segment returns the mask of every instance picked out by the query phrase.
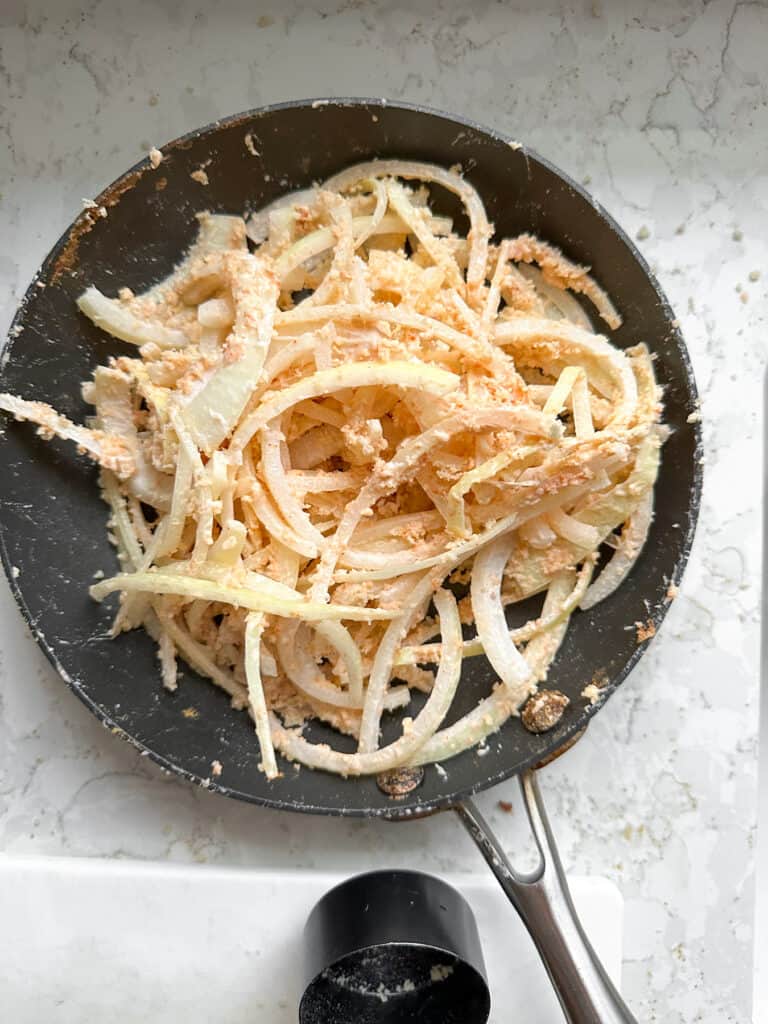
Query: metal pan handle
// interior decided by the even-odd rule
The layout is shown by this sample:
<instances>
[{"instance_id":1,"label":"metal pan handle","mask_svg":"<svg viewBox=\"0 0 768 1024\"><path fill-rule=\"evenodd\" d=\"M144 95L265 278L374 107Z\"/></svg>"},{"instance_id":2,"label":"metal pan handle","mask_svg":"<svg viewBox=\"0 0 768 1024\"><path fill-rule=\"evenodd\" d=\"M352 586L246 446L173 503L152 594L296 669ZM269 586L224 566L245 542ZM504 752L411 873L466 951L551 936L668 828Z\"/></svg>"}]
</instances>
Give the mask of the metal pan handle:
<instances>
[{"instance_id":1,"label":"metal pan handle","mask_svg":"<svg viewBox=\"0 0 768 1024\"><path fill-rule=\"evenodd\" d=\"M525 771L520 778L521 789L530 824L539 852L539 863L534 871L523 875L513 868L492 832L473 802L468 799L457 803L454 808L528 930L537 948L558 997L566 1019L571 1024L637 1024L603 968L585 934L576 914L534 771Z\"/></svg>"}]
</instances>

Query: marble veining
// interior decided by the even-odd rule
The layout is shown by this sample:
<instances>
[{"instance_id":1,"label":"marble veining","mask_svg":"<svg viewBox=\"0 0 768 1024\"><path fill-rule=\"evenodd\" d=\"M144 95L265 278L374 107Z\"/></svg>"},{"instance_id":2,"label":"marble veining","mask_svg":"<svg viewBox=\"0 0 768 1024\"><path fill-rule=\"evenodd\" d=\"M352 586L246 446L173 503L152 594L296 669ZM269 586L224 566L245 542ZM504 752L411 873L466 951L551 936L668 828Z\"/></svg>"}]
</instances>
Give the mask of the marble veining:
<instances>
[{"instance_id":1,"label":"marble veining","mask_svg":"<svg viewBox=\"0 0 768 1024\"><path fill-rule=\"evenodd\" d=\"M704 498L698 535L682 589L647 656L569 755L541 774L566 865L575 872L608 875L626 898L624 990L639 1019L669 1024L749 1022L752 964L753 846L755 842L761 388L768 307L768 194L765 159L768 113L765 58L768 6L759 0L610 3L394 2L229 2L45 3L7 0L0 10L0 226L0 301L5 325L41 260L82 204L153 146L222 115L270 102L307 96L372 95L421 102L477 119L523 140L583 182L638 241L676 309L701 388L706 453ZM6 851L353 871L385 862L442 871L481 871L479 857L449 815L404 826L269 814L179 784L105 732L71 696L33 645L4 585L0 594L0 848ZM520 817L498 808L516 789L510 782L480 800L511 852L522 858L526 835Z\"/></svg>"}]
</instances>

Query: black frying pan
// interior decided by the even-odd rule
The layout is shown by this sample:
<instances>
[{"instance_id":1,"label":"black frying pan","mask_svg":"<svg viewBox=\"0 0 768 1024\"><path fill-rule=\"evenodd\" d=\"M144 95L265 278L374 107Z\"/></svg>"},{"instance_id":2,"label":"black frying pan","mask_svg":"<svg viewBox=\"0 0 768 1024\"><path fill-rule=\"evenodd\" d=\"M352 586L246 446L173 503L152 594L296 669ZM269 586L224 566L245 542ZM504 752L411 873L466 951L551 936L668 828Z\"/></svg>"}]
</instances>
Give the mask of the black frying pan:
<instances>
[{"instance_id":1,"label":"black frying pan","mask_svg":"<svg viewBox=\"0 0 768 1024\"><path fill-rule=\"evenodd\" d=\"M116 558L106 539L106 510L98 496L94 467L65 444L42 442L27 425L8 424L0 445L0 549L13 592L40 646L74 692L97 715L166 768L197 782L207 778L213 757L227 766L222 779L209 782L212 790L276 808L345 815L403 817L461 805L467 825L477 833L476 813L465 797L519 773L535 820L540 811L531 770L583 730L596 710L579 695L597 673L606 681L606 699L620 685L643 652L631 624L650 619L657 628L668 606L667 589L681 577L693 537L700 496L699 427L686 419L696 408L696 389L690 362L671 309L640 254L617 224L576 184L540 157L477 125L423 109L373 100L335 100L281 104L217 122L163 147L165 158L156 171L144 160L95 198L108 217L85 211L55 245L15 317L0 377L0 389L49 402L76 421L87 415L79 387L98 363L126 348L103 335L77 312L74 300L88 283L112 295L121 284L140 290L166 276L194 236L196 211L233 212L256 209L288 190L304 187L353 163L375 157L406 157L462 167L482 196L500 237L528 230L563 248L569 257L589 265L621 311L625 324L609 336L622 347L644 340L656 355L656 373L665 390L665 419L674 431L665 446L656 492L656 514L649 540L629 579L615 595L591 611L576 613L546 685L568 694L572 703L556 728L542 735L529 734L515 718L491 739L483 756L471 750L449 762L447 775L428 767L420 784L395 801L372 778L346 779L288 766L284 777L270 783L257 768L259 753L249 718L231 711L227 697L188 669L176 695L160 689L154 645L141 631L107 639L114 608L91 602L87 589L97 571L113 572ZM484 659L471 659L452 716L460 716L489 691L492 675ZM509 889L511 875L495 852L495 869ZM204 187L189 176L203 164L210 182ZM608 1020L605 1016L580 1017L559 992L573 1020ZM311 739L332 738L323 725L311 726ZM181 714L194 706L196 718Z\"/></svg>"}]
</instances>

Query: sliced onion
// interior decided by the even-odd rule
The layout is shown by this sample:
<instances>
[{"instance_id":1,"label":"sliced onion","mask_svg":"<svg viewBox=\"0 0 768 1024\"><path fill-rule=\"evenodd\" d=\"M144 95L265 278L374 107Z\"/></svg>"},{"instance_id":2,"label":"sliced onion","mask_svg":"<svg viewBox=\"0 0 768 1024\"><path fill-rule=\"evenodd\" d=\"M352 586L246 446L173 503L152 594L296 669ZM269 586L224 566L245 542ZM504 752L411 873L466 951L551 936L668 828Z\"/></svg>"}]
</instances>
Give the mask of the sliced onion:
<instances>
[{"instance_id":1,"label":"sliced onion","mask_svg":"<svg viewBox=\"0 0 768 1024\"><path fill-rule=\"evenodd\" d=\"M474 561L471 583L471 602L479 639L490 663L512 696L527 692L531 673L528 664L511 639L501 599L501 587L504 569L517 545L516 539L511 533L499 537L480 550Z\"/></svg>"},{"instance_id":2,"label":"sliced onion","mask_svg":"<svg viewBox=\"0 0 768 1024\"><path fill-rule=\"evenodd\" d=\"M601 536L600 531L595 527L581 521L573 516L567 514L559 508L551 511L547 516L548 525L561 537L580 548L591 551L600 544Z\"/></svg>"},{"instance_id":3,"label":"sliced onion","mask_svg":"<svg viewBox=\"0 0 768 1024\"><path fill-rule=\"evenodd\" d=\"M335 772L344 776L379 773L401 765L429 740L448 712L458 686L461 672L461 627L455 598L448 590L438 590L434 597L440 620L440 626L443 639L443 653L433 687L422 710L398 740L381 749L361 750L357 753L349 754L334 751L325 744L312 744L295 732L284 728L273 714L271 719L273 733L277 745L286 756L314 768Z\"/></svg>"},{"instance_id":4,"label":"sliced onion","mask_svg":"<svg viewBox=\"0 0 768 1024\"><path fill-rule=\"evenodd\" d=\"M117 300L110 299L91 285L77 300L78 307L96 326L119 339L138 346L153 343L162 348L184 348L190 339L182 331L166 327L159 323L139 318L133 314Z\"/></svg>"},{"instance_id":5,"label":"sliced onion","mask_svg":"<svg viewBox=\"0 0 768 1024\"><path fill-rule=\"evenodd\" d=\"M254 721L261 751L261 768L268 779L275 779L279 774L271 735L269 719L261 678L261 662L260 645L263 626L263 614L251 612L246 618L245 637L245 653L244 658L249 704Z\"/></svg>"},{"instance_id":6,"label":"sliced onion","mask_svg":"<svg viewBox=\"0 0 768 1024\"><path fill-rule=\"evenodd\" d=\"M642 498L623 529L617 546L609 562L589 588L579 606L586 611L608 597L619 587L629 574L643 549L652 523L654 507L653 490L649 489Z\"/></svg>"}]
</instances>

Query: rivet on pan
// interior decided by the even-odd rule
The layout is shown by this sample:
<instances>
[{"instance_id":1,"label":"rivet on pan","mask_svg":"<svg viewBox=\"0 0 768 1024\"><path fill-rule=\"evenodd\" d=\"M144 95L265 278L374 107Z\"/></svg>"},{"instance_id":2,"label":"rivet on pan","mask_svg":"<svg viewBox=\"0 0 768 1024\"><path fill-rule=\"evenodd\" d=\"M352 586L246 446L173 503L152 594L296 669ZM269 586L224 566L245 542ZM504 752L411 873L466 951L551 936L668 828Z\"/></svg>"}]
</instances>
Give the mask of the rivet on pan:
<instances>
[{"instance_id":1,"label":"rivet on pan","mask_svg":"<svg viewBox=\"0 0 768 1024\"><path fill-rule=\"evenodd\" d=\"M424 767L401 767L380 773L377 777L377 784L382 792L395 799L401 799L420 785L424 778Z\"/></svg>"}]
</instances>

